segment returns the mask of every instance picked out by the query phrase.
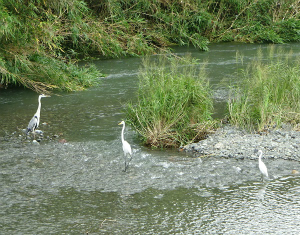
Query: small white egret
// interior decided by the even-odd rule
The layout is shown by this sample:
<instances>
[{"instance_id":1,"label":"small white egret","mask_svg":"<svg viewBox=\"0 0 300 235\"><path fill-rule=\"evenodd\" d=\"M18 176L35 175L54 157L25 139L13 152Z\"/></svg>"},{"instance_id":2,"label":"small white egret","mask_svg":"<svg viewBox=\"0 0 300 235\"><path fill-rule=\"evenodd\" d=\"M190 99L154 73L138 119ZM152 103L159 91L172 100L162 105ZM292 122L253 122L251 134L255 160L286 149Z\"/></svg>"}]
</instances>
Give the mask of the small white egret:
<instances>
[{"instance_id":1,"label":"small white egret","mask_svg":"<svg viewBox=\"0 0 300 235\"><path fill-rule=\"evenodd\" d=\"M261 158L263 153L262 150L258 150L259 158L259 167L260 171L264 177L265 176L266 178L270 177L268 175L268 171L266 165L262 162Z\"/></svg>"},{"instance_id":2,"label":"small white egret","mask_svg":"<svg viewBox=\"0 0 300 235\"><path fill-rule=\"evenodd\" d=\"M118 124L119 125L123 125L122 131L121 134L122 145L124 154L125 163L125 167L124 171L126 171L129 165L129 163L132 159L132 152L130 144L126 141L124 140L124 136L125 122L123 121ZM130 156L128 163L127 162L127 155L131 155Z\"/></svg>"},{"instance_id":3,"label":"small white egret","mask_svg":"<svg viewBox=\"0 0 300 235\"><path fill-rule=\"evenodd\" d=\"M40 95L39 95L38 99L39 105L38 103L38 108L36 112L30 121L26 130L26 134L30 133L28 132L33 132L34 134L34 138L35 136L35 130L38 128L40 120L41 101L41 98L46 97L50 97L50 96L42 94Z\"/></svg>"}]
</instances>

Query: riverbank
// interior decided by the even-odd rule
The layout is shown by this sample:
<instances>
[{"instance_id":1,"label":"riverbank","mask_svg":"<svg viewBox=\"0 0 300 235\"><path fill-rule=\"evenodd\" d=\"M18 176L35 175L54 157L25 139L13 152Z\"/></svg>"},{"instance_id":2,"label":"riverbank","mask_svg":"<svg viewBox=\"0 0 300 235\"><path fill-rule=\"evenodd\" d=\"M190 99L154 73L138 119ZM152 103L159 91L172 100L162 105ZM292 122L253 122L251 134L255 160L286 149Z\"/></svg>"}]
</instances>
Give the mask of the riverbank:
<instances>
[{"instance_id":1,"label":"riverbank","mask_svg":"<svg viewBox=\"0 0 300 235\"><path fill-rule=\"evenodd\" d=\"M263 157L274 159L279 159L300 161L300 132L292 130L291 126L285 125L283 128L266 132L256 133L248 133L245 131L229 125L225 125L217 130L206 139L198 142L187 145L182 148L184 152L190 153L196 157L214 156L228 158L245 159L243 158L252 159L258 158L254 151L256 149L261 149L263 152Z\"/></svg>"},{"instance_id":2,"label":"riverbank","mask_svg":"<svg viewBox=\"0 0 300 235\"><path fill-rule=\"evenodd\" d=\"M279 4L275 1L231 1L227 0L217 1L126 1L122 0L110 1L77 0L69 1L18 1L14 0L0 1L1 18L0 33L0 71L2 78L0 82L0 87L5 87L23 86L39 93L55 90L76 91L95 85L95 81L101 74L92 67L83 68L76 65L78 59L90 60L92 55L108 58L114 58L128 56L140 56L170 52L170 46L177 45L191 45L198 49L207 51L209 43L215 42L278 43L297 42L300 40L299 33L300 26L299 20L299 3L282 2Z\"/></svg>"}]
</instances>

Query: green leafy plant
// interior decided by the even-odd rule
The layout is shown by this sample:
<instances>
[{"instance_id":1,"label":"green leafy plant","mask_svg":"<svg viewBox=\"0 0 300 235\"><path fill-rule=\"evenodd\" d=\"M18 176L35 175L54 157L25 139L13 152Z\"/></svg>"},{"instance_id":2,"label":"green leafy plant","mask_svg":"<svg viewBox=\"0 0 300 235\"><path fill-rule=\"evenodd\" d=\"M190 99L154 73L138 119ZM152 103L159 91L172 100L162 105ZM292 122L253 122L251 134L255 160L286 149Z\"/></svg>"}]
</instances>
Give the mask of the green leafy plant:
<instances>
[{"instance_id":1,"label":"green leafy plant","mask_svg":"<svg viewBox=\"0 0 300 235\"><path fill-rule=\"evenodd\" d=\"M269 51L269 56L267 62L263 61L261 51L259 51L256 59L247 70L244 70L244 77L241 83L237 84L232 90L232 94L228 103L228 110L231 123L238 126L252 130L259 130L259 131L279 126L283 123L290 123L295 126L299 125L300 121L300 74L299 59L292 58L290 53L280 53L286 55L275 59L273 56L274 50L272 47Z\"/></svg>"},{"instance_id":2,"label":"green leafy plant","mask_svg":"<svg viewBox=\"0 0 300 235\"><path fill-rule=\"evenodd\" d=\"M31 63L30 58L39 54L40 58L52 58L51 62L54 67L61 68L61 63L65 63L66 67L60 71L65 71L67 76L76 69L81 70L74 62L79 58L87 57L95 54L107 57L137 56L169 51L168 47L174 45L191 45L202 50L208 50L208 42L230 41L281 43L300 40L299 1L295 0L280 1L266 0L267 1L233 0L208 1L180 0L169 1L165 0L104 0L100 1L94 0L50 0L0 0L0 55L2 62L0 67L2 86L13 85L21 85L38 90L58 87L63 90L82 89L81 82L87 80L84 84L92 84L88 79L97 76L93 70L89 76L78 77L84 73L78 72L78 76L71 75L74 80L66 80L66 88L63 83L55 83L62 80L62 73L52 73L53 83L47 77L47 68L37 60L35 66L31 66L29 73L16 67L21 63L25 66ZM40 74L36 79L28 74ZM86 75L91 70L86 69ZM44 85L43 80L49 80Z\"/></svg>"},{"instance_id":3,"label":"green leafy plant","mask_svg":"<svg viewBox=\"0 0 300 235\"><path fill-rule=\"evenodd\" d=\"M207 133L212 130L216 123L211 119L211 115L213 108L213 104L210 87L205 75L203 68L199 70L200 64L195 60L187 57L181 59L172 57L168 59L164 58L154 62L146 59L140 72L140 78L137 103L129 103L127 110L128 119L132 125L142 137L146 145L154 147L177 147L184 144L204 138Z\"/></svg>"}]
</instances>

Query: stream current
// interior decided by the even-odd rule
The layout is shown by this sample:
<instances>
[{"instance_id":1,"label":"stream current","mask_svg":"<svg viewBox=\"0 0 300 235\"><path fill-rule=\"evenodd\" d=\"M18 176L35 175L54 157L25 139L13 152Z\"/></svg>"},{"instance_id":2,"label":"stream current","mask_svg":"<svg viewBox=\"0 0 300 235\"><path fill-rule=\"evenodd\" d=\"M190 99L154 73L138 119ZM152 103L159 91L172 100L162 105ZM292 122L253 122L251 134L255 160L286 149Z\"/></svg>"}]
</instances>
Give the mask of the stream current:
<instances>
[{"instance_id":1,"label":"stream current","mask_svg":"<svg viewBox=\"0 0 300 235\"><path fill-rule=\"evenodd\" d=\"M300 226L300 176L291 174L291 169L300 169L300 162L275 159L263 159L271 172L277 177L267 181L261 181L257 160L213 157L193 157L177 150L151 150L142 146L134 131L127 125L125 131L125 138L133 148L133 157L127 173L122 171L124 166L120 135L122 127L117 125L124 117L123 106L128 100L133 99L138 85L138 70L141 64L141 57L94 61L100 70L109 76L101 79L100 85L82 92L70 93L54 93L51 98L42 98L41 121L39 129L44 132L44 137L39 144L35 144L30 140L26 140L23 132L37 107L37 94L24 89L0 90L0 230L0 234L269 234L298 234ZM267 45L239 44L211 44L209 52L203 52L190 48L176 48L175 53L180 56L189 53L207 63L207 71L215 93L215 104L219 109L215 116L221 116L226 102L226 88L224 78L234 78L235 71L243 66L236 59L237 52L243 54L244 65L255 58L258 47L267 51ZM300 44L277 45L287 51L291 49L299 59Z\"/></svg>"}]
</instances>

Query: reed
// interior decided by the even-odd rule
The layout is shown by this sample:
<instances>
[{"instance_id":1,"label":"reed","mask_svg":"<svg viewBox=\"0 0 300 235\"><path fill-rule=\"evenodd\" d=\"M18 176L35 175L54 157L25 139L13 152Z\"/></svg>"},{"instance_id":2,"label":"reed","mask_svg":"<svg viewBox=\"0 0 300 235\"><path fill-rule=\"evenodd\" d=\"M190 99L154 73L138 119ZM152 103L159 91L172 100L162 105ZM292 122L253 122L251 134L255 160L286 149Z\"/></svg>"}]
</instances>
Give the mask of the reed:
<instances>
[{"instance_id":1,"label":"reed","mask_svg":"<svg viewBox=\"0 0 300 235\"><path fill-rule=\"evenodd\" d=\"M137 95L137 103L128 103L127 110L127 117L131 124L142 137L145 144L154 147L177 147L203 138L214 127L215 123L211 118L213 107L213 103L209 83L205 76L204 70L198 68L202 66L195 60L187 57L183 59L173 58L163 58L156 62L144 60L143 67L140 72L139 89Z\"/></svg>"},{"instance_id":2,"label":"reed","mask_svg":"<svg viewBox=\"0 0 300 235\"><path fill-rule=\"evenodd\" d=\"M69 67L66 71L65 77L76 68L71 61L97 54L107 57L136 56L151 54L161 51L166 52L171 45L191 45L202 50L208 50L209 41L231 41L280 43L292 41L300 41L299 0L275 1L225 0L216 1L212 0L207 1L181 0L168 1L158 0L83 0L71 0L67 1L55 0L50 1L40 0L0 0L0 37L1 79L6 82L2 86L18 84L28 87L57 87L67 90L77 87L83 89L80 83L84 78L76 77L73 82L67 79L66 87L62 84L41 82L47 79L46 73L40 73L44 65L36 62L30 69L30 73L44 75L32 80L33 76L24 76L24 72L19 74L15 58L21 58L23 64L31 64L30 58L37 54L41 57L49 57L58 61L52 65L60 68L62 61ZM54 76L52 72L53 80L64 80ZM92 71L89 77L94 77ZM87 74L90 70L85 70ZM72 88L69 83L73 83Z\"/></svg>"},{"instance_id":3,"label":"reed","mask_svg":"<svg viewBox=\"0 0 300 235\"><path fill-rule=\"evenodd\" d=\"M267 61L263 60L261 51L258 51L257 59L244 71L244 76L242 82L238 84L232 90L232 94L228 102L228 110L231 123L238 126L252 130L256 130L260 131L271 128L278 127L283 123L291 123L294 127L299 126L300 120L300 75L299 58L292 57L292 53L280 53L281 57L273 58L274 50L272 46L269 51L269 56Z\"/></svg>"},{"instance_id":4,"label":"reed","mask_svg":"<svg viewBox=\"0 0 300 235\"><path fill-rule=\"evenodd\" d=\"M70 91L81 90L96 84L99 82L100 73L95 66L91 65L87 67L80 67L74 63L70 62L64 62L45 55L37 54L28 55L14 55L13 63L0 57L0 72L1 70L0 83L6 86L16 85L14 86L22 85L35 91L38 93L45 93L52 89Z\"/></svg>"},{"instance_id":5,"label":"reed","mask_svg":"<svg viewBox=\"0 0 300 235\"><path fill-rule=\"evenodd\" d=\"M94 66L86 67L79 67L74 59L74 55L79 53L71 49L79 46L81 36L78 29L87 29L86 23L83 19L87 16L89 10L83 1L61 1L57 0L49 1L31 0L27 1L11 0L0 0L0 21L5 23L0 23L0 83L3 87L16 86L23 86L34 90L39 93L43 93L54 89L71 91L76 90L81 90L96 83L101 74ZM85 43L82 50L88 46Z\"/></svg>"}]
</instances>

